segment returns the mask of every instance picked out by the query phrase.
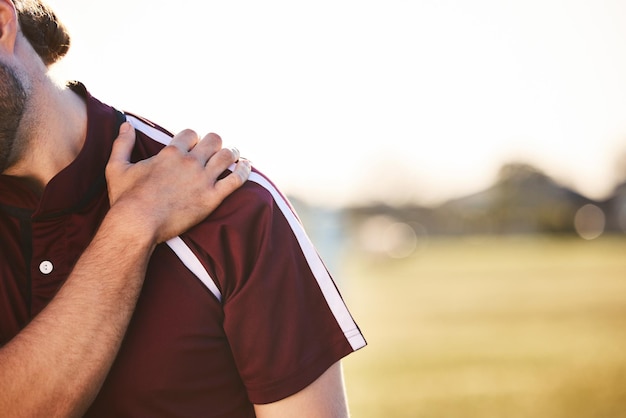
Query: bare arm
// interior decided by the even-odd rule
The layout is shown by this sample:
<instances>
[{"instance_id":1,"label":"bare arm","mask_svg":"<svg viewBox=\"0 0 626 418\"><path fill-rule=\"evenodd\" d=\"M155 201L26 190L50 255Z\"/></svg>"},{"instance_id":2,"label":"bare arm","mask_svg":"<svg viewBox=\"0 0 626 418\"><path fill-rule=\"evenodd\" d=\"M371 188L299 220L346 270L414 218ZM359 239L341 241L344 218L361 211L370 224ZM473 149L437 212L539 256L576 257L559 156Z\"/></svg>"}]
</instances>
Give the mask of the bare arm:
<instances>
[{"instance_id":1,"label":"bare arm","mask_svg":"<svg viewBox=\"0 0 626 418\"><path fill-rule=\"evenodd\" d=\"M3 416L21 417L38 416L60 417L82 415L95 397L117 353L140 291L149 258L157 244L181 233L208 215L229 194L241 185L248 177L251 168L246 161L240 161L234 173L217 182L218 175L239 157L229 150L221 150L221 140L215 135L209 135L199 142L196 134L190 131L181 132L158 156L136 164L130 164L128 159L134 143L134 130L124 123L126 130L116 141L107 169L107 180L110 192L111 208L91 243L82 255L65 283L51 302L22 332L0 349L0 410Z\"/></svg>"},{"instance_id":2,"label":"bare arm","mask_svg":"<svg viewBox=\"0 0 626 418\"><path fill-rule=\"evenodd\" d=\"M299 392L285 399L269 404L259 405L255 405L255 411L258 418L288 418L292 417L307 418L349 418L345 392L341 365L339 361L332 366L314 382Z\"/></svg>"}]
</instances>

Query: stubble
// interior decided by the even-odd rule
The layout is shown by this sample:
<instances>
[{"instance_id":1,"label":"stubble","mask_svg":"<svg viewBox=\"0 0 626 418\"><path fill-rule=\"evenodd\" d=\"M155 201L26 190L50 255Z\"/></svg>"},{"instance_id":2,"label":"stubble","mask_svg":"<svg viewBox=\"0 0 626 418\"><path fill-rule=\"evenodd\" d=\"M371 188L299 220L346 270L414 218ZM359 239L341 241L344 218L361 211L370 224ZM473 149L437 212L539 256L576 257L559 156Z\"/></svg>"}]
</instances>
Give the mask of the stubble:
<instances>
[{"instance_id":1,"label":"stubble","mask_svg":"<svg viewBox=\"0 0 626 418\"><path fill-rule=\"evenodd\" d=\"M15 163L19 157L21 147L17 137L20 123L24 115L28 98L27 92L19 78L15 70L4 63L0 62L0 174Z\"/></svg>"}]
</instances>

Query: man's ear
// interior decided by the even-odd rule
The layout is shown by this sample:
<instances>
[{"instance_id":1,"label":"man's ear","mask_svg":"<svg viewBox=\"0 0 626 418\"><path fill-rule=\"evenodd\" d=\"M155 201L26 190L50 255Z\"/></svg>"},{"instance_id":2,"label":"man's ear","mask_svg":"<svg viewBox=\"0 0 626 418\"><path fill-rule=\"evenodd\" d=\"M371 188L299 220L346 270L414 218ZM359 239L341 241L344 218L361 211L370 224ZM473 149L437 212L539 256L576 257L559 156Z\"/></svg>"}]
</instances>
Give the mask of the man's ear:
<instances>
[{"instance_id":1,"label":"man's ear","mask_svg":"<svg viewBox=\"0 0 626 418\"><path fill-rule=\"evenodd\" d=\"M4 51L4 52L13 53L15 46L18 30L18 21L17 12L12 0L0 0L0 49Z\"/></svg>"}]
</instances>

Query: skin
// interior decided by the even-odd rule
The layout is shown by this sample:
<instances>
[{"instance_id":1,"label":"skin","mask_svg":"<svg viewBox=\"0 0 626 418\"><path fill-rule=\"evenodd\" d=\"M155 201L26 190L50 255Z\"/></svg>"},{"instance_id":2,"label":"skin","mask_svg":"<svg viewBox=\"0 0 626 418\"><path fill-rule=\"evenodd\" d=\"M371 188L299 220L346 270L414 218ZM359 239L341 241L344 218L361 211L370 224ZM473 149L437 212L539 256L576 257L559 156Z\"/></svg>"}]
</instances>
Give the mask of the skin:
<instances>
[{"instance_id":1,"label":"skin","mask_svg":"<svg viewBox=\"0 0 626 418\"><path fill-rule=\"evenodd\" d=\"M16 154L15 145L15 140L20 121L24 113L27 95L21 83L12 68L0 62L0 115L4 115L0 121L0 172L3 172L12 162L12 157Z\"/></svg>"},{"instance_id":2,"label":"skin","mask_svg":"<svg viewBox=\"0 0 626 418\"><path fill-rule=\"evenodd\" d=\"M60 417L81 416L97 394L118 350L142 285L148 260L157 244L181 233L208 215L229 194L244 183L250 172L250 165L242 159L234 173L217 182L217 176L240 156L221 147L221 139L213 133L201 140L193 131L183 131L161 154L137 164L128 163L134 140L134 130L126 123L115 145L106 172L110 193L111 208L91 243L54 299L25 329L0 349L0 410L3 416L21 417L40 416ZM4 146L12 141L11 158L13 162L3 172L20 178L40 193L51 178L74 159L84 142L86 127L86 106L72 91L59 87L48 78L45 66L19 32L15 10L11 1L0 0L0 62L14 72L29 96L14 137L5 137L0 145ZM37 133L46 131L46 140L42 141Z\"/></svg>"},{"instance_id":3,"label":"skin","mask_svg":"<svg viewBox=\"0 0 626 418\"><path fill-rule=\"evenodd\" d=\"M339 361L332 366L314 382L299 392L291 396L274 403L262 405L255 405L255 412L258 418L346 418L349 416L346 399L341 365Z\"/></svg>"},{"instance_id":4,"label":"skin","mask_svg":"<svg viewBox=\"0 0 626 418\"><path fill-rule=\"evenodd\" d=\"M95 236L58 293L44 310L12 340L0 348L0 410L5 416L20 417L42 416L55 417L82 416L96 396L117 353L142 286L148 261L156 245L180 234L206 217L231 193L244 183L250 172L250 164L234 151L222 149L220 137L212 133L201 139L194 131L186 130L176 135L171 144L154 157L134 164L129 162L136 134L130 124L123 124L106 169L106 175L111 207ZM15 7L11 0L0 0L0 94L3 100L18 100L14 103L2 102L14 110L9 118L5 112L0 127L0 172L20 178L40 195L50 180L77 156L85 140L87 121L86 106L82 99L68 89L61 87L49 78L47 68L20 32ZM254 406L260 418L292 417L342 418L348 416L340 363L337 363L313 383L295 395L271 404ZM216 179L228 166L237 161L235 172L220 180Z\"/></svg>"}]
</instances>

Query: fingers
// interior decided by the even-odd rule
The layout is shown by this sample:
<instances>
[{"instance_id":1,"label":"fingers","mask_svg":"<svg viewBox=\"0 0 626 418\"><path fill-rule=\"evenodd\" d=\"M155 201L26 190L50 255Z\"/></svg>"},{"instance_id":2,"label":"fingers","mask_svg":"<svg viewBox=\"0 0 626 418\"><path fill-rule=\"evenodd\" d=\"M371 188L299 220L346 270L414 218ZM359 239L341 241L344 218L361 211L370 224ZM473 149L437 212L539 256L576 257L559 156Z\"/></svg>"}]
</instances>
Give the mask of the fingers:
<instances>
[{"instance_id":1,"label":"fingers","mask_svg":"<svg viewBox=\"0 0 626 418\"><path fill-rule=\"evenodd\" d=\"M222 149L222 140L220 136L214 133L209 133L200 141L196 145L190 152L190 153L195 155L202 163L204 166L208 162L215 153Z\"/></svg>"},{"instance_id":2,"label":"fingers","mask_svg":"<svg viewBox=\"0 0 626 418\"><path fill-rule=\"evenodd\" d=\"M240 157L239 149L222 148L222 140L220 136L214 133L210 133L200 140L198 135L194 130L186 129L174 136L168 147L179 150L169 157L161 151L160 156L173 161L184 155L193 156L199 163L205 174L220 195L225 196L231 193L245 183L251 173L251 163L247 160ZM126 122L121 125L119 134L113 145L111 156L109 160L108 170L120 173L119 169L130 167L131 154L135 143L136 131L130 123ZM235 163L234 171L220 179L225 171Z\"/></svg>"},{"instance_id":3,"label":"fingers","mask_svg":"<svg viewBox=\"0 0 626 418\"><path fill-rule=\"evenodd\" d=\"M135 131L129 123L124 123L120 128L119 136L114 142L110 158L106 170L106 179L111 207L117 206L120 210L139 211L142 215L141 229L150 233L155 242L161 242L181 233L205 218L229 195L244 184L251 172L250 164L246 159L241 159L238 150L222 149L222 141L218 135L210 134L200 141L195 131L187 130L181 132L173 138L169 145L151 157L133 164L130 161L135 142ZM224 173L233 163L237 163L229 174L224 177Z\"/></svg>"},{"instance_id":4,"label":"fingers","mask_svg":"<svg viewBox=\"0 0 626 418\"><path fill-rule=\"evenodd\" d=\"M222 148L222 140L220 136L214 133L209 133L189 153L194 154L202 161L205 166L205 171L209 177L216 179L229 167L240 159L240 154L238 149L234 148ZM245 170L245 164L250 165L249 162L242 164L240 170Z\"/></svg>"},{"instance_id":5,"label":"fingers","mask_svg":"<svg viewBox=\"0 0 626 418\"><path fill-rule=\"evenodd\" d=\"M225 196L231 193L235 190L243 185L249 178L251 171L251 164L249 160L240 157L232 173L221 179L216 182L215 187L217 191Z\"/></svg>"},{"instance_id":6,"label":"fingers","mask_svg":"<svg viewBox=\"0 0 626 418\"><path fill-rule=\"evenodd\" d=\"M228 195L243 185L249 177L251 172L251 164L249 160L240 157L240 151L236 148L222 148L222 141L218 134L210 133L201 140L191 152L199 155L201 159L205 159L205 172L210 179L213 179L215 190L222 198ZM225 171L234 164L236 163L233 171L225 177L219 179Z\"/></svg>"},{"instance_id":7,"label":"fingers","mask_svg":"<svg viewBox=\"0 0 626 418\"><path fill-rule=\"evenodd\" d=\"M186 153L194 149L198 143L200 139L198 135L195 131L189 129L185 129L174 136L172 140L169 145L170 146L178 148L181 152Z\"/></svg>"},{"instance_id":8,"label":"fingers","mask_svg":"<svg viewBox=\"0 0 626 418\"><path fill-rule=\"evenodd\" d=\"M233 164L239 160L240 156L239 151L235 148L230 149L228 148L222 148L213 155L206 163L205 170L208 176L216 179L227 169Z\"/></svg>"},{"instance_id":9,"label":"fingers","mask_svg":"<svg viewBox=\"0 0 626 418\"><path fill-rule=\"evenodd\" d=\"M113 144L109 164L116 165L120 165L124 166L129 164L133 147L135 142L135 131L132 125L128 122L124 122L120 127L119 134Z\"/></svg>"}]
</instances>

